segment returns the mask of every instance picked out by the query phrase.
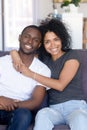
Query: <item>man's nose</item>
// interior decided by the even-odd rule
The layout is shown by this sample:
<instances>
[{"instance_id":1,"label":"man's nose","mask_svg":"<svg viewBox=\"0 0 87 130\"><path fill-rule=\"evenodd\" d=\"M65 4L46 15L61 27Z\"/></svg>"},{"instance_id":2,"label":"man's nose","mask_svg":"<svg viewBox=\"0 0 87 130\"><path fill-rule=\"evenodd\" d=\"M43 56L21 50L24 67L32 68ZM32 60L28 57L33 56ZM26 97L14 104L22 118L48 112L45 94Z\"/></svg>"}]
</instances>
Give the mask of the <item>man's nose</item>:
<instances>
[{"instance_id":1,"label":"man's nose","mask_svg":"<svg viewBox=\"0 0 87 130\"><path fill-rule=\"evenodd\" d=\"M32 43L33 42L33 38L30 37L28 40L29 43Z\"/></svg>"}]
</instances>

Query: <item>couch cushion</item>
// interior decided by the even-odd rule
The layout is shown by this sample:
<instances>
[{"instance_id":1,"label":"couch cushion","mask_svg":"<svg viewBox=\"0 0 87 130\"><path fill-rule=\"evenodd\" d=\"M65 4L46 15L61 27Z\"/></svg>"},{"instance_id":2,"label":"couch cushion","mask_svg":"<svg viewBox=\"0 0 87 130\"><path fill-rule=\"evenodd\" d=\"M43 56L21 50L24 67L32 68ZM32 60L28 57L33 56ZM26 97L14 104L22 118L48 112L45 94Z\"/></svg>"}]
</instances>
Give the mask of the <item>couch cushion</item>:
<instances>
[{"instance_id":1,"label":"couch cushion","mask_svg":"<svg viewBox=\"0 0 87 130\"><path fill-rule=\"evenodd\" d=\"M71 129L67 126L69 125L58 125L60 126L56 125L53 129L54 130L69 130Z\"/></svg>"},{"instance_id":2,"label":"couch cushion","mask_svg":"<svg viewBox=\"0 0 87 130\"><path fill-rule=\"evenodd\" d=\"M87 50L85 50L81 49L83 50L78 50L78 52L80 55L82 63L82 86L84 93L84 95L87 102Z\"/></svg>"},{"instance_id":3,"label":"couch cushion","mask_svg":"<svg viewBox=\"0 0 87 130\"><path fill-rule=\"evenodd\" d=\"M6 130L6 125L0 125L0 130Z\"/></svg>"}]
</instances>

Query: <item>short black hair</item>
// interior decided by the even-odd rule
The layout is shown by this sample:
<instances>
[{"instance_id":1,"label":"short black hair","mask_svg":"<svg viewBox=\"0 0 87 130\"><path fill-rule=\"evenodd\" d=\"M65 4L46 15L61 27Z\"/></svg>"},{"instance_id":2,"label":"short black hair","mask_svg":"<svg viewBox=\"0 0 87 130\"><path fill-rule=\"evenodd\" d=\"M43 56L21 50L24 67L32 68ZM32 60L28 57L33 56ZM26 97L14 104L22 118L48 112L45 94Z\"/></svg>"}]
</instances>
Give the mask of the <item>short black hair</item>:
<instances>
[{"instance_id":1,"label":"short black hair","mask_svg":"<svg viewBox=\"0 0 87 130\"><path fill-rule=\"evenodd\" d=\"M22 30L21 34L23 34L25 30L29 28L33 28L37 30L38 30L41 34L40 29L38 26L34 25L31 25L27 26Z\"/></svg>"}]
</instances>

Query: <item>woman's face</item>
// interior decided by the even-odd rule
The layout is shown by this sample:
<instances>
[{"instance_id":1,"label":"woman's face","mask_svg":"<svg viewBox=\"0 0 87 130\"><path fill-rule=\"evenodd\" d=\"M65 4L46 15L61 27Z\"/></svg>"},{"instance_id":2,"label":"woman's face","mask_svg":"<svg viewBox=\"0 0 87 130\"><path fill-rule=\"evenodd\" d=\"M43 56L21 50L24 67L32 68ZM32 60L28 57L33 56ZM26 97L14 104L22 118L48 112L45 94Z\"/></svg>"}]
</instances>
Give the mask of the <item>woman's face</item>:
<instances>
[{"instance_id":1,"label":"woman's face","mask_svg":"<svg viewBox=\"0 0 87 130\"><path fill-rule=\"evenodd\" d=\"M44 46L47 52L50 53L53 58L55 57L56 58L62 53L62 49L61 51L62 46L62 42L60 38L53 32L48 32L45 34L44 41Z\"/></svg>"}]
</instances>

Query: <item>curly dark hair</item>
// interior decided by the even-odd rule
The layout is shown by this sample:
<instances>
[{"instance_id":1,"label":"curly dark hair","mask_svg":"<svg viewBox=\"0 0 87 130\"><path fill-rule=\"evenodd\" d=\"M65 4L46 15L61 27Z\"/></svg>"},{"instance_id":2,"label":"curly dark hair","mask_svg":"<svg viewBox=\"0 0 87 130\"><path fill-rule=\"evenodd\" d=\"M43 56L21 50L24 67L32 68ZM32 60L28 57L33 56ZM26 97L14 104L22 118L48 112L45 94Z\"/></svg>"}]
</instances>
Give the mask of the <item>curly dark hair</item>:
<instances>
[{"instance_id":1,"label":"curly dark hair","mask_svg":"<svg viewBox=\"0 0 87 130\"><path fill-rule=\"evenodd\" d=\"M42 37L42 41L41 48L40 46L38 53L39 51L39 58L41 59L46 56L50 56L51 55L47 53L44 47L44 39L45 35L48 31L53 32L61 39L62 43L62 51L65 51L66 52L70 50L71 48L71 40L72 42L71 37L68 31L69 31L66 25L61 21L57 19L52 19L49 21L45 22L41 25L39 27L41 31Z\"/></svg>"}]
</instances>

